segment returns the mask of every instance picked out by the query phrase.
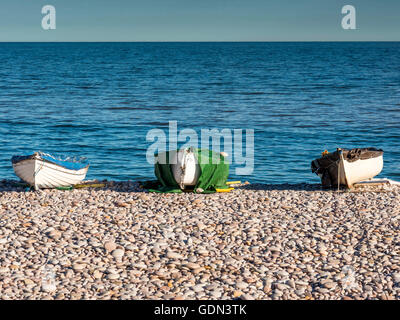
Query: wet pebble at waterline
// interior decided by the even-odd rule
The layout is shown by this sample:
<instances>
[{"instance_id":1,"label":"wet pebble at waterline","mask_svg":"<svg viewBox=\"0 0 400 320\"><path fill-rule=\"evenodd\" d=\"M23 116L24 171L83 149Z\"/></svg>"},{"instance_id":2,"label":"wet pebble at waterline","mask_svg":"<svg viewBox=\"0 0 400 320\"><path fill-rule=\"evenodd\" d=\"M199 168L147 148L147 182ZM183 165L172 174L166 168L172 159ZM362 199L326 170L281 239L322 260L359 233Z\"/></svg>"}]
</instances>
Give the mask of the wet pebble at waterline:
<instances>
[{"instance_id":1,"label":"wet pebble at waterline","mask_svg":"<svg viewBox=\"0 0 400 320\"><path fill-rule=\"evenodd\" d=\"M400 218L400 188L393 186L385 190L363 191L358 193L322 191L315 185L249 185L238 188L231 193L211 194L159 194L145 193L136 182L120 182L107 189L51 190L28 192L5 181L0 184L0 299L339 299L400 299L400 237L398 233Z\"/></svg>"}]
</instances>

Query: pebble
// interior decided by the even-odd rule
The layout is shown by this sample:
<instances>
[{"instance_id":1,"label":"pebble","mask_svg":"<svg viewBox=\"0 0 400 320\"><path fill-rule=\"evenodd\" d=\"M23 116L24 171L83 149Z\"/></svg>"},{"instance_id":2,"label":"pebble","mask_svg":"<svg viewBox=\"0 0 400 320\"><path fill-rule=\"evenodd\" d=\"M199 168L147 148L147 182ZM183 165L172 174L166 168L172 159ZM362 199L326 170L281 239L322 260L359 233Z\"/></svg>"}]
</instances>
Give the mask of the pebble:
<instances>
[{"instance_id":1,"label":"pebble","mask_svg":"<svg viewBox=\"0 0 400 320\"><path fill-rule=\"evenodd\" d=\"M203 285L196 285L192 287L192 290L197 293L203 291Z\"/></svg>"},{"instance_id":2,"label":"pebble","mask_svg":"<svg viewBox=\"0 0 400 320\"><path fill-rule=\"evenodd\" d=\"M217 284L211 284L204 287L206 288L204 289L209 290L213 290L219 287L218 286Z\"/></svg>"},{"instance_id":3,"label":"pebble","mask_svg":"<svg viewBox=\"0 0 400 320\"><path fill-rule=\"evenodd\" d=\"M61 233L61 232L57 230L54 230L50 231L48 235L49 235L49 237L55 240L56 240L60 239L62 234Z\"/></svg>"},{"instance_id":4,"label":"pebble","mask_svg":"<svg viewBox=\"0 0 400 320\"><path fill-rule=\"evenodd\" d=\"M74 263L72 266L72 267L74 270L75 271L81 271L86 268L86 265L81 263Z\"/></svg>"},{"instance_id":5,"label":"pebble","mask_svg":"<svg viewBox=\"0 0 400 320\"><path fill-rule=\"evenodd\" d=\"M116 249L112 251L112 255L116 260L120 260L124 255L124 253L125 253L123 249Z\"/></svg>"},{"instance_id":6,"label":"pebble","mask_svg":"<svg viewBox=\"0 0 400 320\"><path fill-rule=\"evenodd\" d=\"M288 284L291 288L295 289L296 288L295 281L293 280L288 280L287 282L287 286Z\"/></svg>"},{"instance_id":7,"label":"pebble","mask_svg":"<svg viewBox=\"0 0 400 320\"><path fill-rule=\"evenodd\" d=\"M236 283L236 288L241 289L246 289L248 286L248 284L244 282L241 281Z\"/></svg>"},{"instance_id":8,"label":"pebble","mask_svg":"<svg viewBox=\"0 0 400 320\"><path fill-rule=\"evenodd\" d=\"M240 299L243 300L254 300L254 298L249 294L244 294L240 296Z\"/></svg>"},{"instance_id":9,"label":"pebble","mask_svg":"<svg viewBox=\"0 0 400 320\"><path fill-rule=\"evenodd\" d=\"M345 253L343 255L343 259L348 262L352 261L352 257L349 255Z\"/></svg>"},{"instance_id":10,"label":"pebble","mask_svg":"<svg viewBox=\"0 0 400 320\"><path fill-rule=\"evenodd\" d=\"M295 290L295 294L300 297L302 297L304 295L305 291L305 290L304 288L300 288L300 289Z\"/></svg>"},{"instance_id":11,"label":"pebble","mask_svg":"<svg viewBox=\"0 0 400 320\"><path fill-rule=\"evenodd\" d=\"M323 288L324 287L328 289L333 289L335 288L337 284L334 282L326 282L323 284Z\"/></svg>"},{"instance_id":12,"label":"pebble","mask_svg":"<svg viewBox=\"0 0 400 320\"><path fill-rule=\"evenodd\" d=\"M140 199L144 201L149 201L150 199L150 197L145 194L143 194L139 196Z\"/></svg>"},{"instance_id":13,"label":"pebble","mask_svg":"<svg viewBox=\"0 0 400 320\"><path fill-rule=\"evenodd\" d=\"M400 273L394 273L393 275L393 279L395 283L400 283Z\"/></svg>"},{"instance_id":14,"label":"pebble","mask_svg":"<svg viewBox=\"0 0 400 320\"><path fill-rule=\"evenodd\" d=\"M111 280L115 280L119 278L120 276L119 274L115 273L111 273L107 275L107 278Z\"/></svg>"},{"instance_id":15,"label":"pebble","mask_svg":"<svg viewBox=\"0 0 400 320\"><path fill-rule=\"evenodd\" d=\"M215 299L217 299L221 297L222 296L222 292L218 290L215 290L211 292L211 296Z\"/></svg>"},{"instance_id":16,"label":"pebble","mask_svg":"<svg viewBox=\"0 0 400 320\"><path fill-rule=\"evenodd\" d=\"M166 255L167 258L172 259L183 259L183 256L180 254L172 251L168 251Z\"/></svg>"},{"instance_id":17,"label":"pebble","mask_svg":"<svg viewBox=\"0 0 400 320\"><path fill-rule=\"evenodd\" d=\"M397 223L400 217L400 188L395 186L381 192L333 192L312 184L276 185L243 184L230 193L202 194L152 194L144 192L135 181L107 183L107 188L64 191L56 190L41 190L37 192L14 192L23 190L2 179L0 183L0 296L4 299L188 299L346 299L350 297L356 299L400 299L400 262L395 244L397 237ZM42 282L42 265L53 272L58 282ZM361 221L358 214L362 208L367 208ZM361 238L367 228L369 238ZM382 275L382 283L377 271Z\"/></svg>"},{"instance_id":18,"label":"pebble","mask_svg":"<svg viewBox=\"0 0 400 320\"><path fill-rule=\"evenodd\" d=\"M101 279L103 274L101 271L97 270L96 269L93 273L93 277L96 279Z\"/></svg>"},{"instance_id":19,"label":"pebble","mask_svg":"<svg viewBox=\"0 0 400 320\"><path fill-rule=\"evenodd\" d=\"M233 297L235 298L240 297L243 293L241 291L235 290L233 293Z\"/></svg>"},{"instance_id":20,"label":"pebble","mask_svg":"<svg viewBox=\"0 0 400 320\"><path fill-rule=\"evenodd\" d=\"M105 247L106 251L111 252L117 248L117 246L114 242L110 241L106 242L104 245L104 249Z\"/></svg>"},{"instance_id":21,"label":"pebble","mask_svg":"<svg viewBox=\"0 0 400 320\"><path fill-rule=\"evenodd\" d=\"M199 265L195 263L189 262L183 265L188 268L193 270L196 269L200 268L200 265Z\"/></svg>"},{"instance_id":22,"label":"pebble","mask_svg":"<svg viewBox=\"0 0 400 320\"><path fill-rule=\"evenodd\" d=\"M53 283L43 283L41 289L45 292L52 292L56 291L57 288L55 284Z\"/></svg>"},{"instance_id":23,"label":"pebble","mask_svg":"<svg viewBox=\"0 0 400 320\"><path fill-rule=\"evenodd\" d=\"M204 249L200 249L196 251L196 253L203 256L207 256L209 255L209 251Z\"/></svg>"},{"instance_id":24,"label":"pebble","mask_svg":"<svg viewBox=\"0 0 400 320\"><path fill-rule=\"evenodd\" d=\"M281 291L285 290L289 287L288 286L282 283L276 283L274 284L274 288L275 288Z\"/></svg>"}]
</instances>

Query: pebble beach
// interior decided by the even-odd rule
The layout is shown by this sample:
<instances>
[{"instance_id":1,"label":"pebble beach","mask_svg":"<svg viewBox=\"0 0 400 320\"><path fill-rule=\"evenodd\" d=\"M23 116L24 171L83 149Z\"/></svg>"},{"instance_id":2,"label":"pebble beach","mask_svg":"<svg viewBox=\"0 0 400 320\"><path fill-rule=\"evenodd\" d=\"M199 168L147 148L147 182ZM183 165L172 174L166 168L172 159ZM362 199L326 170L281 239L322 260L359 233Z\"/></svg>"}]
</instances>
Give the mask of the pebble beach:
<instances>
[{"instance_id":1,"label":"pebble beach","mask_svg":"<svg viewBox=\"0 0 400 320\"><path fill-rule=\"evenodd\" d=\"M317 300L322 299L400 299L400 186L387 186L351 191L322 190L318 184L277 185L251 184L237 186L231 193L199 194L188 193L178 194L148 193L137 181L110 182L103 188L29 191L8 181L1 181L0 186L0 299L229 299Z\"/></svg>"}]
</instances>

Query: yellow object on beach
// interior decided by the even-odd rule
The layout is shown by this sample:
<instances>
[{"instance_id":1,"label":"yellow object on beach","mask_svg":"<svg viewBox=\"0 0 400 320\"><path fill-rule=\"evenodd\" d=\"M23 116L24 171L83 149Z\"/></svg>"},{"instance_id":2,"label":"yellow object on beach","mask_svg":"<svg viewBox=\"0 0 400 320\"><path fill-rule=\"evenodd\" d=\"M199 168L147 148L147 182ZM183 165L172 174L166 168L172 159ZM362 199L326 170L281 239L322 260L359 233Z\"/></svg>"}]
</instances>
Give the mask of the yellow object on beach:
<instances>
[{"instance_id":1,"label":"yellow object on beach","mask_svg":"<svg viewBox=\"0 0 400 320\"><path fill-rule=\"evenodd\" d=\"M232 187L231 188L223 189L214 189L218 192L229 192L235 189Z\"/></svg>"},{"instance_id":2,"label":"yellow object on beach","mask_svg":"<svg viewBox=\"0 0 400 320\"><path fill-rule=\"evenodd\" d=\"M105 187L105 184L103 183L99 184L79 184L72 186L75 188L100 188Z\"/></svg>"},{"instance_id":3,"label":"yellow object on beach","mask_svg":"<svg viewBox=\"0 0 400 320\"><path fill-rule=\"evenodd\" d=\"M229 181L225 183L228 185L235 184L239 184L242 182L240 181Z\"/></svg>"}]
</instances>

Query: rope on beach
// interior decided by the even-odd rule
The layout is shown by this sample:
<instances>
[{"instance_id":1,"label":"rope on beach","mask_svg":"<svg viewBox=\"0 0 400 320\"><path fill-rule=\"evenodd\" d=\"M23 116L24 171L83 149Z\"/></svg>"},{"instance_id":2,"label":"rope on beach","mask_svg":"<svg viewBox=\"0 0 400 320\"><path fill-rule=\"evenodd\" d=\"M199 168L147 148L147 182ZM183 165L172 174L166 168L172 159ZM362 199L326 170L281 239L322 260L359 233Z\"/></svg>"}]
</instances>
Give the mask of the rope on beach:
<instances>
[{"instance_id":1,"label":"rope on beach","mask_svg":"<svg viewBox=\"0 0 400 320\"><path fill-rule=\"evenodd\" d=\"M338 167L338 172L337 181L338 179L337 187L337 191L340 191L340 162L339 160Z\"/></svg>"},{"instance_id":2,"label":"rope on beach","mask_svg":"<svg viewBox=\"0 0 400 320\"><path fill-rule=\"evenodd\" d=\"M340 177L341 171L340 173L341 159L344 167L343 151L342 153L342 151L339 147L337 150L339 153L339 159L337 160L338 168L338 174L337 178L338 182L338 191L340 190L340 186L341 176ZM343 173L344 175L345 177L345 172ZM345 178L346 180L346 177Z\"/></svg>"}]
</instances>

